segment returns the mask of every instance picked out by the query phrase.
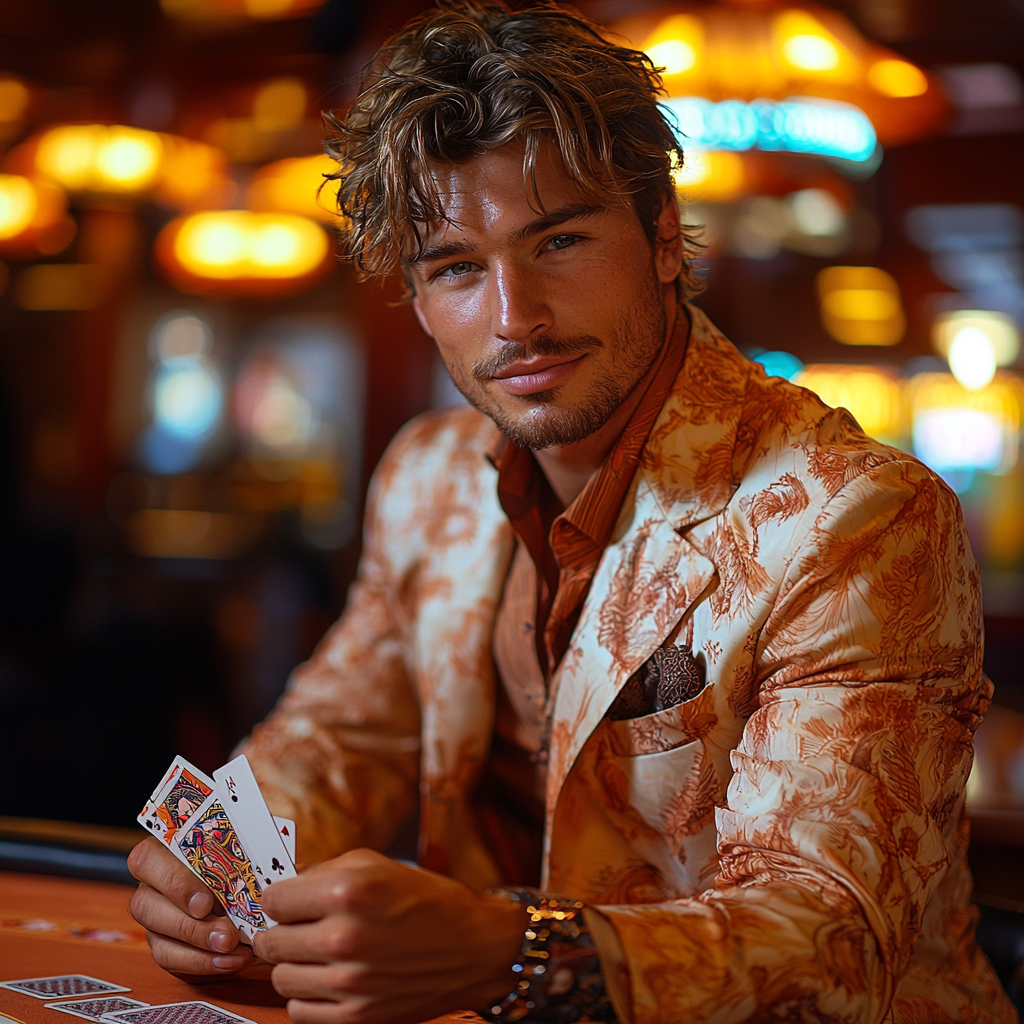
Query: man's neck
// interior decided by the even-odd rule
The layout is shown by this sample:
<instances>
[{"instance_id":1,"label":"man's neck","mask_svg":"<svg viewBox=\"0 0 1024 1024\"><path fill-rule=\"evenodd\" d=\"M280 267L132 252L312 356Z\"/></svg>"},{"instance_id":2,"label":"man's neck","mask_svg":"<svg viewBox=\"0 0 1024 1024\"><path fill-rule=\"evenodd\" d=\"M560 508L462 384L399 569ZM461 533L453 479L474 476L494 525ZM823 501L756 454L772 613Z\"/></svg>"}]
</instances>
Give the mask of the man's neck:
<instances>
[{"instance_id":1,"label":"man's neck","mask_svg":"<svg viewBox=\"0 0 1024 1024\"><path fill-rule=\"evenodd\" d=\"M640 402L664 355L668 341L674 331L678 307L674 283L666 287L665 304L667 331L663 346L643 377L609 419L600 429L583 440L571 445L559 445L535 451L535 458L563 507L568 507L582 491L589 480L598 469L622 433Z\"/></svg>"}]
</instances>

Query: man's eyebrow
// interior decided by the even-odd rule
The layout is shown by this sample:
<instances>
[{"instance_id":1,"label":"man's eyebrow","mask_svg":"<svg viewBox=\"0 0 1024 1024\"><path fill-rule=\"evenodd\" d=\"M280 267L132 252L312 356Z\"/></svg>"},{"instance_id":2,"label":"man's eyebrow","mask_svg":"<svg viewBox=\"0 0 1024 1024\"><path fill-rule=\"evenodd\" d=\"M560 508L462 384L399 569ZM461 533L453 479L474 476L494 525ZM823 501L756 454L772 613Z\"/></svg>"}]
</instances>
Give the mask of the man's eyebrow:
<instances>
[{"instance_id":1,"label":"man's eyebrow","mask_svg":"<svg viewBox=\"0 0 1024 1024\"><path fill-rule=\"evenodd\" d=\"M514 246L533 236L560 224L577 219L598 216L608 212L606 207L598 205L579 203L558 208L512 232L508 237L508 243ZM476 247L467 241L453 241L446 243L425 247L413 254L402 259L402 265L408 266L472 254Z\"/></svg>"},{"instance_id":2,"label":"man's eyebrow","mask_svg":"<svg viewBox=\"0 0 1024 1024\"><path fill-rule=\"evenodd\" d=\"M554 209L537 219L511 233L509 237L509 244L514 245L520 243L533 236L568 221L583 218L599 216L608 212L607 207L593 204L579 203Z\"/></svg>"},{"instance_id":3,"label":"man's eyebrow","mask_svg":"<svg viewBox=\"0 0 1024 1024\"><path fill-rule=\"evenodd\" d=\"M475 247L465 241L453 241L447 243L425 247L410 256L404 257L401 261L403 265L408 266L472 253Z\"/></svg>"}]
</instances>

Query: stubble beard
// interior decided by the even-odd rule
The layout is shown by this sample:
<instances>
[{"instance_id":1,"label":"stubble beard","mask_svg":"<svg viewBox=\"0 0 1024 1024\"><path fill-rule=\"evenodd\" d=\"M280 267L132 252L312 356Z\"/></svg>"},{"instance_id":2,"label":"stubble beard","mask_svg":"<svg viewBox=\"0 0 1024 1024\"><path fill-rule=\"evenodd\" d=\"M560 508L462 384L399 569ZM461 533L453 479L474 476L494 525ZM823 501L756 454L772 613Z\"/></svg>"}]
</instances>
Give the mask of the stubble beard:
<instances>
[{"instance_id":1,"label":"stubble beard","mask_svg":"<svg viewBox=\"0 0 1024 1024\"><path fill-rule=\"evenodd\" d=\"M496 357L475 363L468 378L449 369L453 382L469 403L489 417L509 440L519 446L533 450L578 443L602 428L645 376L656 358L666 338L667 321L664 307L653 274L636 306L622 312L608 342L589 335L560 339L545 335L533 340L529 347L516 342L508 342ZM562 385L526 397L533 407L518 414L500 407L483 385L494 373L517 360L532 356L576 357L610 348L614 358L607 375L594 381L588 394L574 406L562 407L555 404Z\"/></svg>"}]
</instances>

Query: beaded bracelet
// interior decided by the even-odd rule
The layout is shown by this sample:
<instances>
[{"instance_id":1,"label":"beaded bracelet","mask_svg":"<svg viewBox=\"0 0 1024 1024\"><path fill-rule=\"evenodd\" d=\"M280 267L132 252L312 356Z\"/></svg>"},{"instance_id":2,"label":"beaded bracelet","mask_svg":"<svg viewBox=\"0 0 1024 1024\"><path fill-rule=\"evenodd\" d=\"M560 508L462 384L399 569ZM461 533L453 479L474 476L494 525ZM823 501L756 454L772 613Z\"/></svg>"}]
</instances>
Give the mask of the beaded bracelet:
<instances>
[{"instance_id":1,"label":"beaded bracelet","mask_svg":"<svg viewBox=\"0 0 1024 1024\"><path fill-rule=\"evenodd\" d=\"M529 887L490 890L526 907L529 918L520 955L512 967L518 979L512 992L501 1001L481 1013L487 1019L510 1024L524 1020L565 1024L581 1020L615 1021L615 1014L607 994L598 957L582 914L585 905L581 901L544 896Z\"/></svg>"}]
</instances>

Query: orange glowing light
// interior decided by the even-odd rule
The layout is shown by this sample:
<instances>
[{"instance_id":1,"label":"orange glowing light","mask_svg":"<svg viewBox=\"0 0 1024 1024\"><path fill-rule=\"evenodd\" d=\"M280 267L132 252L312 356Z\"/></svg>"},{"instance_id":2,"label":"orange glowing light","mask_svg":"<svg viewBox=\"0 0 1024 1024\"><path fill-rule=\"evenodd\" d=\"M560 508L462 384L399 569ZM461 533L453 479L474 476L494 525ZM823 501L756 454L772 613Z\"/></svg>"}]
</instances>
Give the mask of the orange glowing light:
<instances>
[{"instance_id":1,"label":"orange glowing light","mask_svg":"<svg viewBox=\"0 0 1024 1024\"><path fill-rule=\"evenodd\" d=\"M6 254L27 256L57 253L74 237L75 223L66 215L66 199L62 190L49 183L14 174L0 174L0 251Z\"/></svg>"},{"instance_id":2,"label":"orange glowing light","mask_svg":"<svg viewBox=\"0 0 1024 1024\"><path fill-rule=\"evenodd\" d=\"M164 144L159 133L123 126L95 124L60 126L45 132L39 140L35 160L37 171L68 190L134 193L149 190L158 181Z\"/></svg>"},{"instance_id":3,"label":"orange glowing light","mask_svg":"<svg viewBox=\"0 0 1024 1024\"><path fill-rule=\"evenodd\" d=\"M813 364L807 366L794 377L794 382L816 393L826 404L835 408L847 408L867 434L885 443L898 444L903 438L908 411L904 385L894 374L875 368L834 364Z\"/></svg>"},{"instance_id":4,"label":"orange glowing light","mask_svg":"<svg viewBox=\"0 0 1024 1024\"><path fill-rule=\"evenodd\" d=\"M922 95L928 90L928 81L924 73L914 65L904 60L896 59L882 59L872 64L867 73L867 80L872 87L884 95L895 98L908 98Z\"/></svg>"},{"instance_id":5,"label":"orange glowing light","mask_svg":"<svg viewBox=\"0 0 1024 1024\"><path fill-rule=\"evenodd\" d=\"M5 77L0 79L0 123L11 123L19 121L27 108L30 97L30 92L26 85L16 78Z\"/></svg>"},{"instance_id":6,"label":"orange glowing light","mask_svg":"<svg viewBox=\"0 0 1024 1024\"><path fill-rule=\"evenodd\" d=\"M838 266L825 269L818 274L817 283L823 323L830 335L843 344L885 346L896 344L902 339L906 326L898 285L891 275L875 267L848 267Z\"/></svg>"},{"instance_id":7,"label":"orange glowing light","mask_svg":"<svg viewBox=\"0 0 1024 1024\"><path fill-rule=\"evenodd\" d=\"M241 210L221 210L194 214L171 221L157 239L157 257L172 281L184 291L264 295L298 291L318 278L330 267L330 240L324 230L312 220L291 214L250 212Z\"/></svg>"},{"instance_id":8,"label":"orange glowing light","mask_svg":"<svg viewBox=\"0 0 1024 1024\"><path fill-rule=\"evenodd\" d=\"M325 176L337 172L338 164L326 155L315 156L285 159L269 164L256 172L250 182L247 197L249 209L256 211L293 213L316 219L328 224L338 225L339 215L332 205L332 182L325 182Z\"/></svg>"},{"instance_id":9,"label":"orange glowing light","mask_svg":"<svg viewBox=\"0 0 1024 1024\"><path fill-rule=\"evenodd\" d=\"M784 102L796 96L838 101L858 107L871 121L880 144L886 147L926 136L944 125L952 110L939 81L894 52L867 39L840 12L807 4L791 7L778 3L730 3L691 7L685 15L667 7L629 16L611 26L661 67L669 99L700 98L716 103L733 100L749 103L765 100Z\"/></svg>"},{"instance_id":10,"label":"orange glowing light","mask_svg":"<svg viewBox=\"0 0 1024 1024\"><path fill-rule=\"evenodd\" d=\"M743 155L726 151L716 152L704 152L697 150L686 151L684 165L673 170L673 179L680 196L687 201L729 202L744 193L747 180Z\"/></svg>"}]
</instances>

